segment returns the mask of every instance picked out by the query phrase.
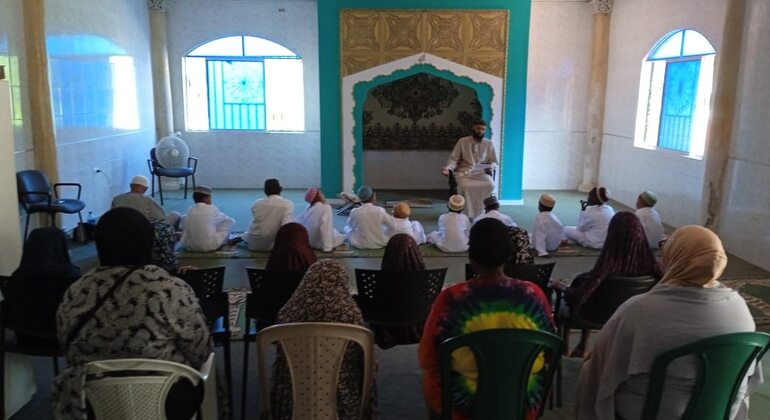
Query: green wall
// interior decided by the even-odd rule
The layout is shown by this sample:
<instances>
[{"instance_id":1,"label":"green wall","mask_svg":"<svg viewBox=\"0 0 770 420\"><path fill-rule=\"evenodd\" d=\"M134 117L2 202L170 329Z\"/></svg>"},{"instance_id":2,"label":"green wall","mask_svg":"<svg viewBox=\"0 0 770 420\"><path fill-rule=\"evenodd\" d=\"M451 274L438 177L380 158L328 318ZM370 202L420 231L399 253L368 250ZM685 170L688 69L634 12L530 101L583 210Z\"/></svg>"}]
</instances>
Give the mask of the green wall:
<instances>
[{"instance_id":1,"label":"green wall","mask_svg":"<svg viewBox=\"0 0 770 420\"><path fill-rule=\"evenodd\" d=\"M522 179L527 63L529 39L530 0L318 0L319 62L321 121L321 186L328 194L334 194L342 189L341 81L340 62L340 28L339 15L341 9L486 9L509 10L509 23L507 65L503 106L503 120L500 198L506 200L522 200ZM360 169L357 165L357 176Z\"/></svg>"}]
</instances>

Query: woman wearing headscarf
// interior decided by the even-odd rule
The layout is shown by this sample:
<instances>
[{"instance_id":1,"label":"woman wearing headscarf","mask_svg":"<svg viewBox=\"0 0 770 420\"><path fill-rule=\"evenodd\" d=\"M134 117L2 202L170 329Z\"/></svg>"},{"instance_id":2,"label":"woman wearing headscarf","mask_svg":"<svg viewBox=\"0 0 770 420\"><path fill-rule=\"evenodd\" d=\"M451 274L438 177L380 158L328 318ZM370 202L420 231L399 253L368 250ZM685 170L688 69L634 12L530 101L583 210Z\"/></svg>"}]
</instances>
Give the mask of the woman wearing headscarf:
<instances>
[{"instance_id":1,"label":"woman wearing headscarf","mask_svg":"<svg viewBox=\"0 0 770 420\"><path fill-rule=\"evenodd\" d=\"M300 223L291 222L281 226L277 232L275 242L268 259L266 266L266 270L277 271L304 271L314 263L316 262L316 254L310 246L308 232Z\"/></svg>"},{"instance_id":2,"label":"woman wearing headscarf","mask_svg":"<svg viewBox=\"0 0 770 420\"><path fill-rule=\"evenodd\" d=\"M578 388L577 419L615 420L617 414L628 420L637 419L642 411L646 395L649 372L656 357L669 350L706 338L729 333L755 331L755 326L747 305L738 292L723 285L718 280L727 263L727 256L718 237L706 228L690 225L676 230L665 245L663 252L663 263L667 270L665 276L650 292L633 297L620 306L600 332L593 350L582 366ZM696 364L684 361L670 364L666 372L666 388L658 416L662 419L681 418L694 385L697 369ZM731 419L746 419L748 414L748 395L761 384L761 367L752 366L734 401Z\"/></svg>"},{"instance_id":3,"label":"woman wearing headscarf","mask_svg":"<svg viewBox=\"0 0 770 420\"><path fill-rule=\"evenodd\" d=\"M16 340L21 344L56 344L56 311L67 288L80 277L80 269L71 263L66 236L60 229L53 227L46 227L33 230L24 245L21 261L19 266L13 273L4 289L7 319L5 324L15 332Z\"/></svg>"},{"instance_id":4,"label":"woman wearing headscarf","mask_svg":"<svg viewBox=\"0 0 770 420\"><path fill-rule=\"evenodd\" d=\"M278 323L311 322L331 322L364 326L363 315L348 291L348 277L344 266L335 260L325 259L317 262L309 268L294 294L280 310L277 319ZM358 346L352 345L347 348L340 370L337 396L339 420L357 419L360 405L360 395L363 370L362 351ZM292 418L292 386L289 371L283 354L279 350L274 365L274 372L271 379L271 410L274 419L287 420ZM365 419L376 419L376 393L373 386L370 406L365 412Z\"/></svg>"},{"instance_id":5,"label":"woman wearing headscarf","mask_svg":"<svg viewBox=\"0 0 770 420\"><path fill-rule=\"evenodd\" d=\"M658 280L662 277L661 269L649 247L643 227L639 220L633 213L622 211L614 215L610 222L605 242L600 255L591 271L577 276L568 288L564 289L564 296L569 308L570 313L575 314L579 313L585 303L604 280L611 276L651 276ZM583 329L581 336L581 340L570 355L574 357L583 357L590 335L590 329ZM569 335L569 330L565 329L565 337Z\"/></svg>"},{"instance_id":6,"label":"woman wearing headscarf","mask_svg":"<svg viewBox=\"0 0 770 420\"><path fill-rule=\"evenodd\" d=\"M146 358L173 361L199 369L211 352L209 328L193 291L184 281L151 264L154 233L151 225L141 213L131 208L119 207L109 211L102 216L96 228L96 245L100 266L88 272L68 289L57 313L57 332L60 345L65 351L69 367L55 379L53 396L56 419L86 419L86 409L82 395L84 366L91 361L119 358Z\"/></svg>"}]
</instances>

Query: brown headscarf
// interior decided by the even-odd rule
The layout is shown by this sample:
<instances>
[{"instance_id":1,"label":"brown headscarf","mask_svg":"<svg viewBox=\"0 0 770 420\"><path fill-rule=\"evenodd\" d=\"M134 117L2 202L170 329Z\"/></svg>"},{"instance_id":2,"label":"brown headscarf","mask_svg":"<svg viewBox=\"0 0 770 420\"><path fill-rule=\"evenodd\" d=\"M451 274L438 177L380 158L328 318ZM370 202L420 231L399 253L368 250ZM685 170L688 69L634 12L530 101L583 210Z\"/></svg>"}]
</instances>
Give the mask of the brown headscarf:
<instances>
[{"instance_id":1,"label":"brown headscarf","mask_svg":"<svg viewBox=\"0 0 770 420\"><path fill-rule=\"evenodd\" d=\"M425 270L425 265L417 244L410 235L401 233L391 237L385 249L382 261L381 270L386 271L412 271Z\"/></svg>"},{"instance_id":2,"label":"brown headscarf","mask_svg":"<svg viewBox=\"0 0 770 420\"><path fill-rule=\"evenodd\" d=\"M661 282L673 286L687 286L709 288L717 285L717 280L723 272L727 264L727 257L722 244L718 236L708 229L695 225L689 225L677 229L669 238L663 250L663 264L666 269L666 273Z\"/></svg>"},{"instance_id":3,"label":"brown headscarf","mask_svg":"<svg viewBox=\"0 0 770 420\"><path fill-rule=\"evenodd\" d=\"M317 260L315 253L310 246L308 232L301 224L292 222L281 226L276 235L274 246L271 252L266 265L266 270L279 271L304 271Z\"/></svg>"}]
</instances>

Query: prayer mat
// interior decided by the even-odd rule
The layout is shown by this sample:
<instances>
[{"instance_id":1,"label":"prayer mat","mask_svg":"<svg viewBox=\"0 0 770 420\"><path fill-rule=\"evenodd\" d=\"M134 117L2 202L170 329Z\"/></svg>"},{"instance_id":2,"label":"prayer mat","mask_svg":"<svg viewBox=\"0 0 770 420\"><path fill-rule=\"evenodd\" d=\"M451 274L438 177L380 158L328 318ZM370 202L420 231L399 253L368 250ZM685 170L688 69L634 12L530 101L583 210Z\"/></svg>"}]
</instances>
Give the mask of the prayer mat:
<instances>
[{"instance_id":1,"label":"prayer mat","mask_svg":"<svg viewBox=\"0 0 770 420\"><path fill-rule=\"evenodd\" d=\"M723 284L738 291L745 300L754 319L756 325L770 325L770 278L732 278L730 279L719 279Z\"/></svg>"},{"instance_id":2,"label":"prayer mat","mask_svg":"<svg viewBox=\"0 0 770 420\"><path fill-rule=\"evenodd\" d=\"M208 252L201 252L187 251L182 248L178 248L177 255L178 259L246 259L263 258L267 259L270 255L270 251L252 251L247 248L245 244L241 243L236 245L224 245L216 251ZM331 252L315 251L318 259L329 258L381 258L384 254L384 248L378 249L365 249L349 248L351 249L335 250ZM426 244L420 246L420 251L424 257L462 257L467 258L467 252L459 253L446 253L437 248L433 245Z\"/></svg>"},{"instance_id":3,"label":"prayer mat","mask_svg":"<svg viewBox=\"0 0 770 420\"><path fill-rule=\"evenodd\" d=\"M405 202L412 208L433 208L433 202L431 199L421 198L415 198L417 199L397 200L389 200L385 201L385 207L393 207L397 204L401 202Z\"/></svg>"}]
</instances>

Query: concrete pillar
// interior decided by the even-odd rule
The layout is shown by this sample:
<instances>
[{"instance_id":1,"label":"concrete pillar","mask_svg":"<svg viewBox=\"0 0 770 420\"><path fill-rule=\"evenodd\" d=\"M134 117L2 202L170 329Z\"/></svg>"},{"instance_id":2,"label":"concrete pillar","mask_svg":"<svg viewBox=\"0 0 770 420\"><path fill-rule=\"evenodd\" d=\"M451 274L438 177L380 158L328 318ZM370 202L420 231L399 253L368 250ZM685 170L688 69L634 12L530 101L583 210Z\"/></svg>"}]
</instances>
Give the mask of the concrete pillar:
<instances>
[{"instance_id":1,"label":"concrete pillar","mask_svg":"<svg viewBox=\"0 0 770 420\"><path fill-rule=\"evenodd\" d=\"M583 160L583 175L581 184L578 186L578 190L586 192L598 185L605 107L608 64L609 38L610 16L613 4L613 0L593 0L591 4L594 10L592 55L587 110L587 116L586 137Z\"/></svg>"},{"instance_id":2,"label":"concrete pillar","mask_svg":"<svg viewBox=\"0 0 770 420\"><path fill-rule=\"evenodd\" d=\"M712 100L711 113L707 130L705 150L705 164L702 214L704 218L704 226L718 233L720 217L726 196L726 187L727 169L733 134L733 123L735 114L739 75L746 4L746 0L732 0L727 2L727 7L723 29L722 45L717 54L716 70Z\"/></svg>"},{"instance_id":3,"label":"concrete pillar","mask_svg":"<svg viewBox=\"0 0 770 420\"><path fill-rule=\"evenodd\" d=\"M156 140L169 135L174 132L173 125L173 109L171 95L166 19L166 15L169 5L169 0L148 0L151 38L151 58L153 83L155 124Z\"/></svg>"},{"instance_id":4,"label":"concrete pillar","mask_svg":"<svg viewBox=\"0 0 770 420\"><path fill-rule=\"evenodd\" d=\"M35 168L45 173L52 184L59 181L56 138L51 101L47 50L45 28L45 0L27 0L21 3L24 23L24 34L28 88L28 94L31 117L25 119L30 126L32 137Z\"/></svg>"}]
</instances>

